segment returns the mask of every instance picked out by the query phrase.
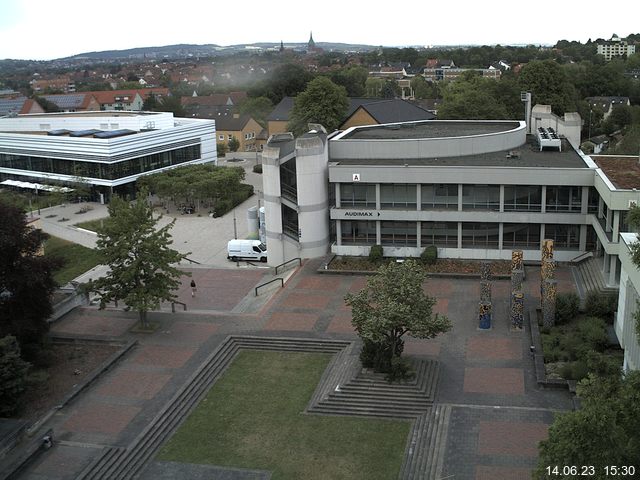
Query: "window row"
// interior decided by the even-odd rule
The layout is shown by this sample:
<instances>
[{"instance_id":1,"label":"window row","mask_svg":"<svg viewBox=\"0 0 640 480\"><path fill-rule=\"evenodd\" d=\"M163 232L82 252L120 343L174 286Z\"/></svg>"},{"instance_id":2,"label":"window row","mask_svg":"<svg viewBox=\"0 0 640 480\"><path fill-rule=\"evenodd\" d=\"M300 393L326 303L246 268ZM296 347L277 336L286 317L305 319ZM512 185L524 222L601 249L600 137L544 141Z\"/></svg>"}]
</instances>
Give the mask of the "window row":
<instances>
[{"instance_id":1,"label":"window row","mask_svg":"<svg viewBox=\"0 0 640 480\"><path fill-rule=\"evenodd\" d=\"M458 184L422 184L420 188L420 205L422 210L458 210L460 203L463 210L479 210L500 211L500 185L462 185L462 196L460 200ZM504 185L504 211L542 212L542 186ZM380 184L380 209L392 209L413 210L417 209L417 184ZM582 187L548 186L545 191L546 212L566 212L577 213L581 212L582 196ZM355 207L369 209L376 209L376 184L340 184L340 202L341 208ZM590 186L588 202L588 213L597 213L599 199L596 189Z\"/></svg>"},{"instance_id":2,"label":"window row","mask_svg":"<svg viewBox=\"0 0 640 480\"><path fill-rule=\"evenodd\" d=\"M417 222L395 221L380 221L380 243L384 246L393 246L424 247L431 245L453 248L458 248L459 232L458 222L420 222L420 245L418 245L418 230ZM498 249L500 241L500 223L461 222L461 248L485 248ZM532 224L502 223L502 248L539 248L541 240L541 224ZM341 220L341 245L372 245L377 243L377 221L351 221ZM579 246L580 225L545 224L544 238L554 239L555 248L577 250ZM595 247L595 234L589 229L590 234L587 239L587 250Z\"/></svg>"},{"instance_id":3,"label":"window row","mask_svg":"<svg viewBox=\"0 0 640 480\"><path fill-rule=\"evenodd\" d=\"M0 154L0 166L20 170L67 175L91 178L113 180L147 172L199 159L201 154L200 145L196 145L112 163L103 163L17 155Z\"/></svg>"}]
</instances>

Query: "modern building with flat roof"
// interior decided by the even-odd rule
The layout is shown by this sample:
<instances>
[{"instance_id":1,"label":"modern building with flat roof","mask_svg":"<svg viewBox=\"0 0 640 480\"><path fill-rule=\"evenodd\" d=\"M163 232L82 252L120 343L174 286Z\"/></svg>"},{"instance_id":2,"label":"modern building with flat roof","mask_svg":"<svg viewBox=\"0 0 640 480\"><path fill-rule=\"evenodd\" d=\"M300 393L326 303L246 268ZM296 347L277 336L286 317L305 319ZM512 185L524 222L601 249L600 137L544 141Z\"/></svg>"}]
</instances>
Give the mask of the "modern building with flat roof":
<instances>
[{"instance_id":1,"label":"modern building with flat roof","mask_svg":"<svg viewBox=\"0 0 640 480\"><path fill-rule=\"evenodd\" d=\"M93 111L89 112L57 113L12 116L0 118L0 181L14 180L44 184L74 183L80 178L91 185L97 199L100 193L103 199L108 199L114 193L130 194L134 192L135 181L142 175L158 172L181 165L205 163L215 163L217 159L215 121L183 118L174 118L172 113L156 112Z\"/></svg>"},{"instance_id":2,"label":"modern building with flat roof","mask_svg":"<svg viewBox=\"0 0 640 480\"><path fill-rule=\"evenodd\" d=\"M427 246L436 245L440 258L483 259L511 259L512 250L522 250L526 261L540 261L542 240L554 239L554 260L567 262L594 256L606 286L621 288L615 330L625 351L625 368L640 368L640 347L634 332L636 300L640 299L640 275L630 259L629 246L635 235L620 235L630 230L626 217L632 204L640 205L640 166L638 157L586 156L575 145L579 144L579 116L570 114L563 120L553 117L548 109L535 106L530 125L522 121L426 121L355 127L329 135L318 125L297 140L290 133L271 136L263 154L263 181L267 246L271 266L293 259L320 257L328 254L366 256L373 245L380 244L387 257L418 257Z\"/></svg>"}]
</instances>

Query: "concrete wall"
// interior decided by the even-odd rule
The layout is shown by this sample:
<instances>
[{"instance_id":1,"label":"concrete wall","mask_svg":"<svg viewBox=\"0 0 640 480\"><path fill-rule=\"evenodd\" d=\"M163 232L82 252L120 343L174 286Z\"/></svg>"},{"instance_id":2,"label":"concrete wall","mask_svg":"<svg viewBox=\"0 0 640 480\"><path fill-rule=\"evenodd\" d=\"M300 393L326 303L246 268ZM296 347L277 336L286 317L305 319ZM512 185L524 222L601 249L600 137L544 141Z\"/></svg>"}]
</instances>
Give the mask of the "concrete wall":
<instances>
[{"instance_id":1,"label":"concrete wall","mask_svg":"<svg viewBox=\"0 0 640 480\"><path fill-rule=\"evenodd\" d=\"M267 145L264 150L262 156L262 161L263 171L262 175L263 183L263 196L265 211L266 239L267 241L268 263L271 266L279 265L285 261L285 253L283 235L281 204L281 199L280 176L279 170L280 164L280 147Z\"/></svg>"},{"instance_id":2,"label":"concrete wall","mask_svg":"<svg viewBox=\"0 0 640 480\"><path fill-rule=\"evenodd\" d=\"M552 113L550 105L535 105L532 110L531 123L531 130L534 135L538 127L551 128L555 129L561 135L565 136L575 149L579 149L581 141L581 131L582 121L580 115L575 112L566 113L562 118Z\"/></svg>"},{"instance_id":3,"label":"concrete wall","mask_svg":"<svg viewBox=\"0 0 640 480\"><path fill-rule=\"evenodd\" d=\"M614 325L617 336L621 346L624 350L624 366L625 370L635 370L640 369L640 345L635 330L635 320L633 316L637 309L638 292L640 289L640 271L631 260L629 245L638 240L635 234L626 233L621 235L623 242L620 249L621 272L618 302L618 309Z\"/></svg>"}]
</instances>

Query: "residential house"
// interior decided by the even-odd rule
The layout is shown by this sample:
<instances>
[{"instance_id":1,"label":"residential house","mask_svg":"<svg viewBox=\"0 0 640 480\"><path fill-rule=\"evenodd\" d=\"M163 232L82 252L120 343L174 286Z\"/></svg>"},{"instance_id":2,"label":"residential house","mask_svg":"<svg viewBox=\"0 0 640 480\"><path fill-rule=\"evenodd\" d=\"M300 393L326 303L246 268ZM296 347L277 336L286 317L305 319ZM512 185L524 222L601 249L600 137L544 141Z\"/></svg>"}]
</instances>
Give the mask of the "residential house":
<instances>
[{"instance_id":1,"label":"residential house","mask_svg":"<svg viewBox=\"0 0 640 480\"><path fill-rule=\"evenodd\" d=\"M44 113L44 109L34 100L23 96L14 97L0 98L0 117L22 114L39 113Z\"/></svg>"},{"instance_id":2,"label":"residential house","mask_svg":"<svg viewBox=\"0 0 640 480\"><path fill-rule=\"evenodd\" d=\"M165 96L169 96L169 92L168 88L148 88L144 89L120 90L87 92L95 96L99 104L99 110L141 111L145 100L151 95L161 98Z\"/></svg>"},{"instance_id":3,"label":"residential house","mask_svg":"<svg viewBox=\"0 0 640 480\"><path fill-rule=\"evenodd\" d=\"M585 98L591 109L600 109L603 113L603 120L607 118L611 114L613 110L616 106L630 106L630 102L629 97L617 96L601 96L597 97L591 97Z\"/></svg>"},{"instance_id":4,"label":"residential house","mask_svg":"<svg viewBox=\"0 0 640 480\"><path fill-rule=\"evenodd\" d=\"M40 78L31 80L30 85L33 91L37 94L49 91L61 91L65 93L70 93L75 92L75 84L68 75L49 79L40 79Z\"/></svg>"},{"instance_id":5,"label":"residential house","mask_svg":"<svg viewBox=\"0 0 640 480\"><path fill-rule=\"evenodd\" d=\"M42 98L56 105L61 112L95 111L100 110L100 105L94 94L87 92L82 93L51 95L41 95Z\"/></svg>"},{"instance_id":6,"label":"residential house","mask_svg":"<svg viewBox=\"0 0 640 480\"><path fill-rule=\"evenodd\" d=\"M263 129L259 123L249 115L242 115L235 113L230 113L215 118L216 124L216 141L219 143L227 143L234 137L238 140L240 145L238 151L246 152L249 151L261 151L261 144L257 138Z\"/></svg>"}]
</instances>

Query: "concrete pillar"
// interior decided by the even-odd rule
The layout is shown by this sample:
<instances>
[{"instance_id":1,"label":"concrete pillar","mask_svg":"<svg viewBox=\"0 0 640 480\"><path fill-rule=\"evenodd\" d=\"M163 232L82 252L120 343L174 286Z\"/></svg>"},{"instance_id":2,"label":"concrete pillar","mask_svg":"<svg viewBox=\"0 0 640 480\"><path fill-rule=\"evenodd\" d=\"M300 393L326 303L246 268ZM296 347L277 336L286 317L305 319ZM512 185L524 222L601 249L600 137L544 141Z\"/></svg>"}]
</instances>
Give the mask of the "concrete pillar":
<instances>
[{"instance_id":1,"label":"concrete pillar","mask_svg":"<svg viewBox=\"0 0 640 480\"><path fill-rule=\"evenodd\" d=\"M281 199L280 170L280 147L294 141L292 135L283 135L281 141L275 142L272 145L268 143L263 150L262 158L263 174L262 172L263 188L262 187L265 212L265 230L268 258L268 265L273 266L278 265L284 262L285 260L282 220Z\"/></svg>"},{"instance_id":2,"label":"concrete pillar","mask_svg":"<svg viewBox=\"0 0 640 480\"><path fill-rule=\"evenodd\" d=\"M604 202L602 198L603 197L599 197L598 206L598 212L597 214L598 218L602 218L603 216L604 206Z\"/></svg>"},{"instance_id":3,"label":"concrete pillar","mask_svg":"<svg viewBox=\"0 0 640 480\"><path fill-rule=\"evenodd\" d=\"M458 222L458 244L457 246L460 250L462 247L462 222Z\"/></svg>"},{"instance_id":4,"label":"concrete pillar","mask_svg":"<svg viewBox=\"0 0 640 480\"><path fill-rule=\"evenodd\" d=\"M419 211L421 210L421 185L419 182L416 186L416 210Z\"/></svg>"},{"instance_id":5,"label":"concrete pillar","mask_svg":"<svg viewBox=\"0 0 640 480\"><path fill-rule=\"evenodd\" d=\"M462 184L458 184L458 211L462 211L463 195L463 186Z\"/></svg>"},{"instance_id":6,"label":"concrete pillar","mask_svg":"<svg viewBox=\"0 0 640 480\"><path fill-rule=\"evenodd\" d=\"M521 290L517 290L512 292L511 297L511 307L510 312L511 330L522 330L524 321L524 295Z\"/></svg>"},{"instance_id":7,"label":"concrete pillar","mask_svg":"<svg viewBox=\"0 0 640 480\"><path fill-rule=\"evenodd\" d=\"M416 223L416 245L419 249L421 246L421 223L422 222L418 221Z\"/></svg>"},{"instance_id":8,"label":"concrete pillar","mask_svg":"<svg viewBox=\"0 0 640 480\"><path fill-rule=\"evenodd\" d=\"M504 208L505 190L504 185L500 185L499 196L499 212L504 212Z\"/></svg>"},{"instance_id":9,"label":"concrete pillar","mask_svg":"<svg viewBox=\"0 0 640 480\"><path fill-rule=\"evenodd\" d=\"M546 212L546 185L544 185L542 186L541 197L541 212L544 213ZM540 237L543 238L543 236Z\"/></svg>"},{"instance_id":10,"label":"concrete pillar","mask_svg":"<svg viewBox=\"0 0 640 480\"><path fill-rule=\"evenodd\" d=\"M381 223L378 219L376 222L376 244L380 245L381 243Z\"/></svg>"},{"instance_id":11,"label":"concrete pillar","mask_svg":"<svg viewBox=\"0 0 640 480\"><path fill-rule=\"evenodd\" d=\"M340 183L335 183L335 207L337 208L341 208L341 194Z\"/></svg>"},{"instance_id":12,"label":"concrete pillar","mask_svg":"<svg viewBox=\"0 0 640 480\"><path fill-rule=\"evenodd\" d=\"M341 225L342 221L340 220L336 220L336 244L337 246L341 246L342 245L341 238L342 235L341 230Z\"/></svg>"},{"instance_id":13,"label":"concrete pillar","mask_svg":"<svg viewBox=\"0 0 640 480\"><path fill-rule=\"evenodd\" d=\"M587 231L588 226L586 225L580 225L579 247L580 252L581 251L586 251L586 245L587 237L588 229Z\"/></svg>"},{"instance_id":14,"label":"concrete pillar","mask_svg":"<svg viewBox=\"0 0 640 480\"><path fill-rule=\"evenodd\" d=\"M498 250L501 251L503 250L503 241L504 225L503 223L499 223L499 241Z\"/></svg>"},{"instance_id":15,"label":"concrete pillar","mask_svg":"<svg viewBox=\"0 0 640 480\"><path fill-rule=\"evenodd\" d=\"M617 243L618 241L620 222L620 211L618 210L614 210L613 212L612 233L612 241Z\"/></svg>"},{"instance_id":16,"label":"concrete pillar","mask_svg":"<svg viewBox=\"0 0 640 480\"><path fill-rule=\"evenodd\" d=\"M617 276L618 256L616 255L610 255L610 266L609 271L608 284L609 286L613 286L617 285Z\"/></svg>"},{"instance_id":17,"label":"concrete pillar","mask_svg":"<svg viewBox=\"0 0 640 480\"><path fill-rule=\"evenodd\" d=\"M582 187L581 208L581 214L586 214L588 213L589 191L589 187L585 186L583 187Z\"/></svg>"},{"instance_id":18,"label":"concrete pillar","mask_svg":"<svg viewBox=\"0 0 640 480\"><path fill-rule=\"evenodd\" d=\"M376 210L380 210L381 208L381 190L380 185L378 182L375 187L376 195Z\"/></svg>"}]
</instances>

